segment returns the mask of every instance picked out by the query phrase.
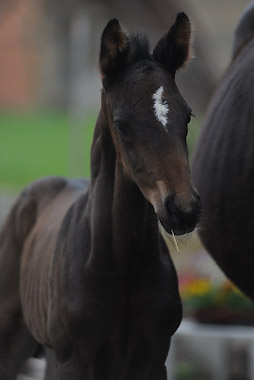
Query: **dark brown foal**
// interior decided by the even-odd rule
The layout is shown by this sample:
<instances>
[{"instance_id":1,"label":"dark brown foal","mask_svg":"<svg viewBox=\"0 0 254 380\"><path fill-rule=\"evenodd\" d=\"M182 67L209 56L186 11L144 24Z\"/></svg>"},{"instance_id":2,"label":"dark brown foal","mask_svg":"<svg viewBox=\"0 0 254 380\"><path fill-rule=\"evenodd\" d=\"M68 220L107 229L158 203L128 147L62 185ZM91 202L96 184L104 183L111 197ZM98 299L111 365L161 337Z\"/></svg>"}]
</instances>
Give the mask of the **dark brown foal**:
<instances>
[{"instance_id":1,"label":"dark brown foal","mask_svg":"<svg viewBox=\"0 0 254 380\"><path fill-rule=\"evenodd\" d=\"M110 21L103 32L101 41L100 66L103 86L101 108L96 125L91 153L91 182L73 181L60 178L44 179L32 184L21 194L10 214L0 238L0 304L0 353L1 357L0 380L13 380L23 362L33 351L37 343L53 348L56 356L56 380L166 380L165 360L169 349L170 339L181 321L182 313L175 270L166 246L159 232L158 218L168 233L183 234L194 230L199 214L199 197L191 181L186 144L187 127L191 111L177 89L174 79L175 73L188 59L191 35L190 21L183 12L166 35L159 41L151 56L146 38L126 36L116 19Z\"/></svg>"}]
</instances>

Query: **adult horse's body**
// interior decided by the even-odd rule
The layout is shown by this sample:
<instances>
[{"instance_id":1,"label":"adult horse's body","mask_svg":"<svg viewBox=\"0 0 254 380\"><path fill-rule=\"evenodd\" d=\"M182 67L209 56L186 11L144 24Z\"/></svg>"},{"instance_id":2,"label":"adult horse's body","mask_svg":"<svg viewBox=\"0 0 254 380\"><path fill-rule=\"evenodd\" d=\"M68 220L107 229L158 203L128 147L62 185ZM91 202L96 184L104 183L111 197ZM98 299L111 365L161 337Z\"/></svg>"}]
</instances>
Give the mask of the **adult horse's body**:
<instances>
[{"instance_id":1,"label":"adult horse's body","mask_svg":"<svg viewBox=\"0 0 254 380\"><path fill-rule=\"evenodd\" d=\"M190 178L186 145L187 126L191 111L179 93L174 81L175 72L188 60L191 33L190 24L186 14L179 14L173 27L157 44L151 56L145 39L138 37L129 38L122 30L117 20L111 20L104 30L101 41L100 66L103 85L101 110L96 124L91 154L91 183L56 178L40 180L25 189L14 206L6 222L0 238L0 380L13 380L23 361L32 353L38 342L54 349L57 362L56 379L166 380L165 361L172 335L181 321L181 307L175 270L158 228L158 218L169 233L182 234L193 230L197 222L199 211L199 198Z\"/></svg>"},{"instance_id":2,"label":"adult horse's body","mask_svg":"<svg viewBox=\"0 0 254 380\"><path fill-rule=\"evenodd\" d=\"M254 225L254 90L254 4L252 3L243 14L236 29L233 50L232 60L215 95L200 134L193 160L193 174L194 182L200 192L202 201L202 218L200 234L205 246L230 279L254 300L254 279L253 275L254 253L253 243Z\"/></svg>"}]
</instances>

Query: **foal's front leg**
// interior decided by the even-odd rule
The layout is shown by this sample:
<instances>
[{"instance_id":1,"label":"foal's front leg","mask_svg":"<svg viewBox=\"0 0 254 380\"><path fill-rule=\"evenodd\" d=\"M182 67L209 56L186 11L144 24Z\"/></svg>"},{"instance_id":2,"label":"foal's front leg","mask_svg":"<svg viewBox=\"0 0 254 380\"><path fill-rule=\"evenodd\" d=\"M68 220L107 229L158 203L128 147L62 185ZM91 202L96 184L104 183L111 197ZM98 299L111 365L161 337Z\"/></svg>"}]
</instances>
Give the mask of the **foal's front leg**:
<instances>
[{"instance_id":1,"label":"foal's front leg","mask_svg":"<svg viewBox=\"0 0 254 380\"><path fill-rule=\"evenodd\" d=\"M14 380L19 372L23 364L29 357L33 355L38 346L38 344L31 335L26 326L21 321L17 326L13 326L12 331L0 331L0 380Z\"/></svg>"},{"instance_id":2,"label":"foal's front leg","mask_svg":"<svg viewBox=\"0 0 254 380\"><path fill-rule=\"evenodd\" d=\"M168 333L163 336L150 336L145 333L140 322L141 322L137 313L133 313L132 321L130 321L129 331L123 363L122 374L120 378L122 380L166 380L167 376L165 364L170 344L170 337Z\"/></svg>"}]
</instances>

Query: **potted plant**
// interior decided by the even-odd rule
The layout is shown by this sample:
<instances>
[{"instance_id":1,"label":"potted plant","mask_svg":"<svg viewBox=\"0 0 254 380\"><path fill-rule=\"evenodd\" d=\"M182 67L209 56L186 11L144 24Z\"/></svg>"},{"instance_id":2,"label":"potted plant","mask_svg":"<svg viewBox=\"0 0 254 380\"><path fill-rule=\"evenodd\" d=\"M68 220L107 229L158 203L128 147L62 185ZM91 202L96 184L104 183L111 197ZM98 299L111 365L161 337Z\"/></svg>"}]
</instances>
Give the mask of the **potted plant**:
<instances>
[{"instance_id":1,"label":"potted plant","mask_svg":"<svg viewBox=\"0 0 254 380\"><path fill-rule=\"evenodd\" d=\"M184 315L193 317L200 322L206 323L227 324L235 324L254 325L254 305L251 300L244 296L237 287L233 285L230 281L226 280L222 283L218 284L214 284L209 278L186 274L180 277L180 293L182 298L184 309Z\"/></svg>"}]
</instances>

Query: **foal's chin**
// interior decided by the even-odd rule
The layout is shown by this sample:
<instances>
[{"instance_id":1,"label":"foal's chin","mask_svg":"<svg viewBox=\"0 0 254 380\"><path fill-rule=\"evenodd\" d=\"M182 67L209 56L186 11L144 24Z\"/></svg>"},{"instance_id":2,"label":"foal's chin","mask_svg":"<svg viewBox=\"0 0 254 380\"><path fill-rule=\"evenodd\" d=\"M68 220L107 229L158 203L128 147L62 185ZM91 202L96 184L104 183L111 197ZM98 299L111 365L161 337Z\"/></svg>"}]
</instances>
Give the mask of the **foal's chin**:
<instances>
[{"instance_id":1,"label":"foal's chin","mask_svg":"<svg viewBox=\"0 0 254 380\"><path fill-rule=\"evenodd\" d=\"M197 225L198 221L198 219L194 220L190 225L177 225L170 222L170 220L166 220L163 218L161 218L157 215L161 226L168 234L173 235L173 234L177 236L188 234L194 231Z\"/></svg>"},{"instance_id":2,"label":"foal's chin","mask_svg":"<svg viewBox=\"0 0 254 380\"><path fill-rule=\"evenodd\" d=\"M198 198L195 199L193 198L190 203L191 207L185 207L185 210L182 206L181 208L177 206L176 201L174 202L168 200L163 202L163 205L160 204L160 207L154 208L157 216L162 226L167 233L171 235L183 235L191 233L196 227L199 221L200 217L201 210L200 206L200 202Z\"/></svg>"},{"instance_id":3,"label":"foal's chin","mask_svg":"<svg viewBox=\"0 0 254 380\"><path fill-rule=\"evenodd\" d=\"M173 235L173 234L177 236L181 235L185 235L190 233L194 231L197 226L199 219L199 215L194 215L190 220L190 217L185 219L185 218L178 223L172 221L170 217L166 218L158 214L157 214L160 224L162 227L168 234Z\"/></svg>"}]
</instances>

